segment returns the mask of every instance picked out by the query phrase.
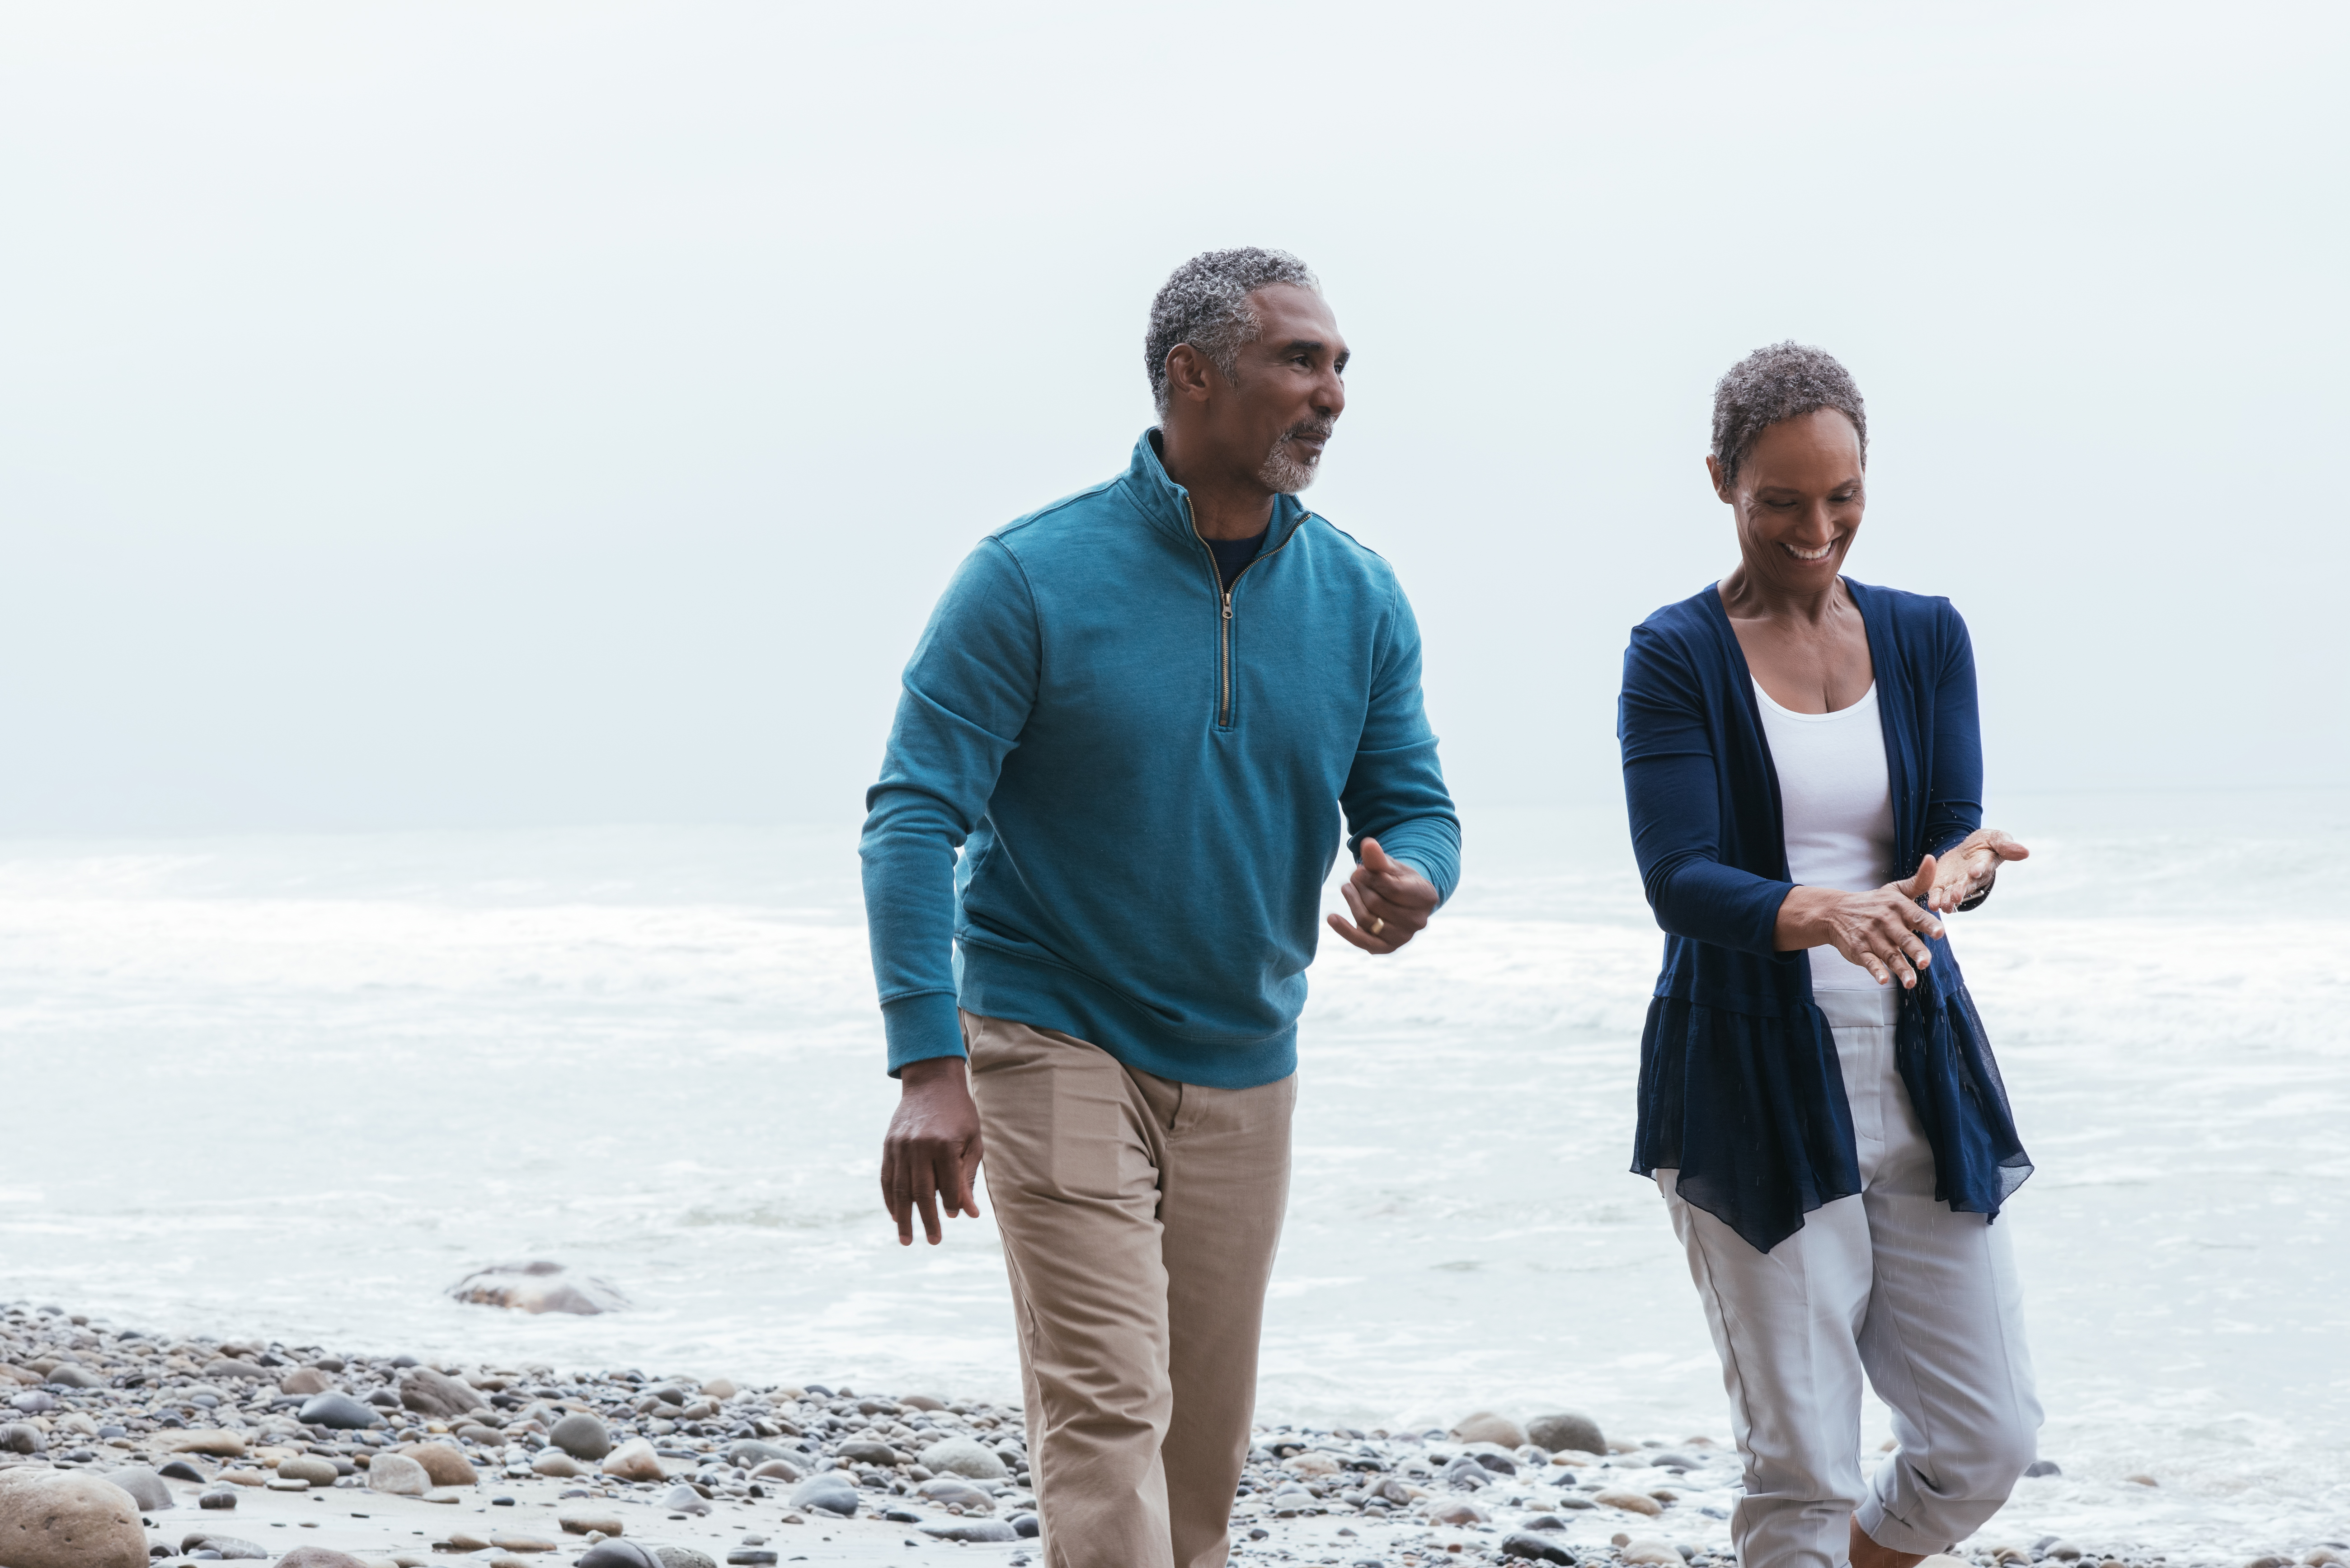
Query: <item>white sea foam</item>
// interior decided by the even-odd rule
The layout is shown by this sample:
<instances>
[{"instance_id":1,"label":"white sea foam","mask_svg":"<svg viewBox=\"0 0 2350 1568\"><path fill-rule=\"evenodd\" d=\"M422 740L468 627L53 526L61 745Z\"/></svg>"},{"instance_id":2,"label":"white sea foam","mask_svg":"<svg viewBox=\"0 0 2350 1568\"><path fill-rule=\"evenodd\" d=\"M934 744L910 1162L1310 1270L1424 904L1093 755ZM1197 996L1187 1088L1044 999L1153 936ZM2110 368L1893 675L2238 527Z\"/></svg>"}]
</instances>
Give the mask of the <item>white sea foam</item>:
<instances>
[{"instance_id":1,"label":"white sea foam","mask_svg":"<svg viewBox=\"0 0 2350 1568\"><path fill-rule=\"evenodd\" d=\"M1013 1346L991 1224L957 1222L945 1248L899 1251L878 1211L874 1155L889 1106L848 839L842 832L636 831L0 846L0 1296L55 1300L143 1325L430 1354L1012 1394ZM2011 1212L2059 1479L2030 1481L1987 1534L2225 1557L2350 1533L2350 971L2332 890L2350 864L2350 803L2273 797L2022 803L2005 817L2039 852L1954 933L2040 1168ZM1306 1021L1297 1179L1268 1322L1262 1405L1271 1419L1445 1424L1472 1407L1582 1407L1627 1437L1728 1436L1711 1347L1654 1190L1627 1173L1637 1042L1658 950L1616 823L1488 814L1471 818L1465 891L1423 943L1385 962L1326 943ZM546 1321L456 1305L441 1290L479 1262L542 1254L608 1276L639 1304L611 1318Z\"/></svg>"}]
</instances>

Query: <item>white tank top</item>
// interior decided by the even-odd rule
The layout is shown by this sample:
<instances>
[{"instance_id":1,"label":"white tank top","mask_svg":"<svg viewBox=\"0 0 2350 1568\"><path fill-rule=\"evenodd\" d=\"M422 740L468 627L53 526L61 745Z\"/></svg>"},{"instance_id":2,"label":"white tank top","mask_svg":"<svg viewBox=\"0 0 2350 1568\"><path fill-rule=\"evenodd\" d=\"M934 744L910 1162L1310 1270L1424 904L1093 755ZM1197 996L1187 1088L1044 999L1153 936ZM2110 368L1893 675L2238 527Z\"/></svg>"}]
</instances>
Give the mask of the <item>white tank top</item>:
<instances>
[{"instance_id":1,"label":"white tank top","mask_svg":"<svg viewBox=\"0 0 2350 1568\"><path fill-rule=\"evenodd\" d=\"M1775 703L1757 680L1755 689L1764 732L1779 784L1789 877L1797 884L1848 891L1866 891L1891 880L1895 828L1877 691L1874 683L1857 702L1835 713L1814 714L1791 711ZM1846 960L1832 945L1809 949L1814 991L1877 991L1880 985L1865 969Z\"/></svg>"}]
</instances>

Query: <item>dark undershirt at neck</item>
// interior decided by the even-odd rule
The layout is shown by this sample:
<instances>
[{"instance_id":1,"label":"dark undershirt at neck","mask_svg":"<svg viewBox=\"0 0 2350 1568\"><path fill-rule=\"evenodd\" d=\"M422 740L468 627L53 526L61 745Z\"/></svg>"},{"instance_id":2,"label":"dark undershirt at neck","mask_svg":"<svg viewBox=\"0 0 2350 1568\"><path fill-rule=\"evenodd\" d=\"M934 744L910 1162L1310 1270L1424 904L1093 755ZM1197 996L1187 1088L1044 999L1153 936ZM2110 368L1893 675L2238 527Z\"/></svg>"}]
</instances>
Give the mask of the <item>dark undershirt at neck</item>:
<instances>
[{"instance_id":1,"label":"dark undershirt at neck","mask_svg":"<svg viewBox=\"0 0 2350 1568\"><path fill-rule=\"evenodd\" d=\"M1204 539L1215 558L1223 588L1229 590L1239 573L1257 556L1269 533L1269 529L1245 540Z\"/></svg>"}]
</instances>

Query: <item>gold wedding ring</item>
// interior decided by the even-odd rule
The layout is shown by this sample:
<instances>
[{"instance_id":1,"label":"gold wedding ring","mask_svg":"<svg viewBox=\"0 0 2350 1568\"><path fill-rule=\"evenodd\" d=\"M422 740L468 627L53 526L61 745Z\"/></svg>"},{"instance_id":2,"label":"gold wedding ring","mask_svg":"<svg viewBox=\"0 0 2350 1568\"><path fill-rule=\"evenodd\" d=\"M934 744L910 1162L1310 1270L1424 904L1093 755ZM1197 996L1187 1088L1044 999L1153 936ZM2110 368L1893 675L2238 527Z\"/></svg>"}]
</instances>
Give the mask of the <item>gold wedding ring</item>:
<instances>
[{"instance_id":1,"label":"gold wedding ring","mask_svg":"<svg viewBox=\"0 0 2350 1568\"><path fill-rule=\"evenodd\" d=\"M1366 928L1369 934L1376 936L1383 931L1385 924L1383 918L1373 915L1369 919Z\"/></svg>"}]
</instances>

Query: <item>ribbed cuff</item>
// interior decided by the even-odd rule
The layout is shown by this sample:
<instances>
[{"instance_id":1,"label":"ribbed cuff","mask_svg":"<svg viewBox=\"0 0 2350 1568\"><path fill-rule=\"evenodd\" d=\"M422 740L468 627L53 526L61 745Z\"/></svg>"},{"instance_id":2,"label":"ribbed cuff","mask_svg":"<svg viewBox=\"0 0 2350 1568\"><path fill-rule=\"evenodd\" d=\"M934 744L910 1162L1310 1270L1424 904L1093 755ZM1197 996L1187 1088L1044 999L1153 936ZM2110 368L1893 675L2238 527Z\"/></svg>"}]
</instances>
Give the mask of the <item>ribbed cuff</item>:
<instances>
[{"instance_id":1,"label":"ribbed cuff","mask_svg":"<svg viewBox=\"0 0 2350 1568\"><path fill-rule=\"evenodd\" d=\"M882 1004L888 1049L888 1073L894 1078L907 1064L938 1057L964 1055L957 1000L952 992L932 992L899 997Z\"/></svg>"}]
</instances>

